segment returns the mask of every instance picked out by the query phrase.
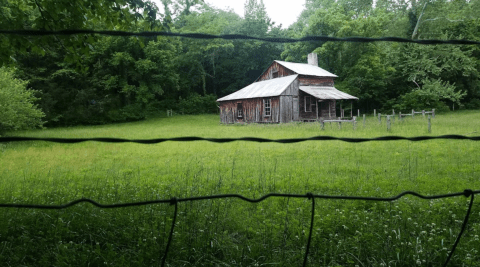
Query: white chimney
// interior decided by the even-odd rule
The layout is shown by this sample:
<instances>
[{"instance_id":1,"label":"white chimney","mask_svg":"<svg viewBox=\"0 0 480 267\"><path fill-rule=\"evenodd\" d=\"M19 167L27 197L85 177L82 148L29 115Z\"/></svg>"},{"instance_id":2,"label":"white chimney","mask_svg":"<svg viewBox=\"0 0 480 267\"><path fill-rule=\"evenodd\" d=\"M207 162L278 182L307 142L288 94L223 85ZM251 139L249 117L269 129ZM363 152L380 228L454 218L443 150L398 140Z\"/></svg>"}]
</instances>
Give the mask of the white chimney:
<instances>
[{"instance_id":1,"label":"white chimney","mask_svg":"<svg viewBox=\"0 0 480 267\"><path fill-rule=\"evenodd\" d=\"M309 54L308 55L308 64L311 65L319 67L318 66L318 61L317 54L315 53L311 53Z\"/></svg>"}]
</instances>

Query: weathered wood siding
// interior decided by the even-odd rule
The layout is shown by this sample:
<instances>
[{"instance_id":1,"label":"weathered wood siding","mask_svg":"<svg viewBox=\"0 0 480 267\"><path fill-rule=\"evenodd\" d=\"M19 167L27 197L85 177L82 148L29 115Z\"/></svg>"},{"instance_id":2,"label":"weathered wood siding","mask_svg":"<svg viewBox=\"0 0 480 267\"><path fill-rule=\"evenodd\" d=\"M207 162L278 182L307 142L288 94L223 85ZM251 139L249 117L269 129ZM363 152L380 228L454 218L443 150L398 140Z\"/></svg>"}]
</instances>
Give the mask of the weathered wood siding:
<instances>
[{"instance_id":1,"label":"weathered wood siding","mask_svg":"<svg viewBox=\"0 0 480 267\"><path fill-rule=\"evenodd\" d=\"M321 100L321 102L316 98L300 90L299 93L299 121L306 120L316 120L321 118L326 119L331 119L336 118L336 107L335 109L336 101L334 100ZM310 96L311 112L305 111L305 96ZM318 109L318 114L317 112ZM329 112L330 109L330 114Z\"/></svg>"},{"instance_id":2,"label":"weathered wood siding","mask_svg":"<svg viewBox=\"0 0 480 267\"><path fill-rule=\"evenodd\" d=\"M300 75L298 79L299 79L300 84L298 85L303 86L334 86L334 79L330 77L322 77L308 76Z\"/></svg>"},{"instance_id":3,"label":"weathered wood siding","mask_svg":"<svg viewBox=\"0 0 480 267\"><path fill-rule=\"evenodd\" d=\"M273 73L276 71L274 70L278 71L278 77L282 77L297 74L274 61L269 67L257 80L257 82L260 81L266 80L273 79Z\"/></svg>"},{"instance_id":4,"label":"weathered wood siding","mask_svg":"<svg viewBox=\"0 0 480 267\"><path fill-rule=\"evenodd\" d=\"M264 113L264 98L244 99L240 100L224 101L220 102L220 115L221 123L227 124L236 123L279 123L281 120L280 105L280 97L270 97L271 105L271 115L267 117ZM243 111L243 116L239 118L237 115L237 103L242 103Z\"/></svg>"},{"instance_id":5,"label":"weathered wood siding","mask_svg":"<svg viewBox=\"0 0 480 267\"><path fill-rule=\"evenodd\" d=\"M336 101L334 100L323 100L322 102L318 102L319 108L319 118L328 119L333 119L337 117L336 114L336 110L335 105L336 107ZM330 108L330 112L329 114L329 110Z\"/></svg>"},{"instance_id":6,"label":"weathered wood siding","mask_svg":"<svg viewBox=\"0 0 480 267\"><path fill-rule=\"evenodd\" d=\"M314 97L300 90L299 91L299 101L298 99L299 105L299 119L300 121L305 120L316 120L317 118L317 106L316 101L318 100ZM305 99L306 95L310 97L310 102L306 104L311 106L311 111L305 111L307 110L305 104Z\"/></svg>"},{"instance_id":7,"label":"weathered wood siding","mask_svg":"<svg viewBox=\"0 0 480 267\"><path fill-rule=\"evenodd\" d=\"M295 79L289 87L284 91L280 97L280 122L283 123L290 122L294 120L299 116L294 116L294 110L299 110L297 109L299 108L295 109L294 105L298 105L298 101L293 101L293 99L298 97L299 87L299 80Z\"/></svg>"}]
</instances>

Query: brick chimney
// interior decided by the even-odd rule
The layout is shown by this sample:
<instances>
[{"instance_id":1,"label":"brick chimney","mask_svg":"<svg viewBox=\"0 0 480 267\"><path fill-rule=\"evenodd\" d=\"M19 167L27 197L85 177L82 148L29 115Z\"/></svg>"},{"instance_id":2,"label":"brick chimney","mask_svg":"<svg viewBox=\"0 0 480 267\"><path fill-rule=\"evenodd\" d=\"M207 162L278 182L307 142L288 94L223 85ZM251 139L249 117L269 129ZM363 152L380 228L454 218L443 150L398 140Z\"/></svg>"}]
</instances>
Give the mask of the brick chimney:
<instances>
[{"instance_id":1,"label":"brick chimney","mask_svg":"<svg viewBox=\"0 0 480 267\"><path fill-rule=\"evenodd\" d=\"M308 64L311 65L319 67L318 66L318 61L317 54L315 53L311 53L309 54L308 55Z\"/></svg>"}]
</instances>

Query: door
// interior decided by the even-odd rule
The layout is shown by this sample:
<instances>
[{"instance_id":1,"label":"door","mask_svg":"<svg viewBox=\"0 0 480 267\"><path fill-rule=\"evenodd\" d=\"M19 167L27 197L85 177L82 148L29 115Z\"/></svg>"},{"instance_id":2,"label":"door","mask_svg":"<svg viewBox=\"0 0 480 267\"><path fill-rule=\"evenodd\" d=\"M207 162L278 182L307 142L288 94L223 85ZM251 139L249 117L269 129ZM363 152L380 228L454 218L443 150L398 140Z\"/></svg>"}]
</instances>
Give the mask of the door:
<instances>
[{"instance_id":1,"label":"door","mask_svg":"<svg viewBox=\"0 0 480 267\"><path fill-rule=\"evenodd\" d=\"M326 103L322 101L320 102L319 100L318 105L318 116L319 118L322 117L324 118L328 116L328 114L325 114L327 110L326 105L328 103Z\"/></svg>"},{"instance_id":2,"label":"door","mask_svg":"<svg viewBox=\"0 0 480 267\"><path fill-rule=\"evenodd\" d=\"M299 108L298 97L294 97L293 100L293 121L298 121L299 119Z\"/></svg>"}]
</instances>

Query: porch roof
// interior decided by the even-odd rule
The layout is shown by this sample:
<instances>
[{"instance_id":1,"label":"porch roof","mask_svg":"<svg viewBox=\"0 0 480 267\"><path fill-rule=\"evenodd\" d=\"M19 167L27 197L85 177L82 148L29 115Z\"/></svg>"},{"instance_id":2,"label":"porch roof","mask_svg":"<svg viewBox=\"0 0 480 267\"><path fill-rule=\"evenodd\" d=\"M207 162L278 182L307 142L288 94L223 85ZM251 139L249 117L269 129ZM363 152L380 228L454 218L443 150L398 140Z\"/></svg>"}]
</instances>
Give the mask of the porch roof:
<instances>
[{"instance_id":1,"label":"porch roof","mask_svg":"<svg viewBox=\"0 0 480 267\"><path fill-rule=\"evenodd\" d=\"M300 90L313 96L320 99L325 99L346 100L354 100L352 99L358 100L358 98L356 97L343 92L333 87L321 86L300 86L299 88Z\"/></svg>"}]
</instances>

